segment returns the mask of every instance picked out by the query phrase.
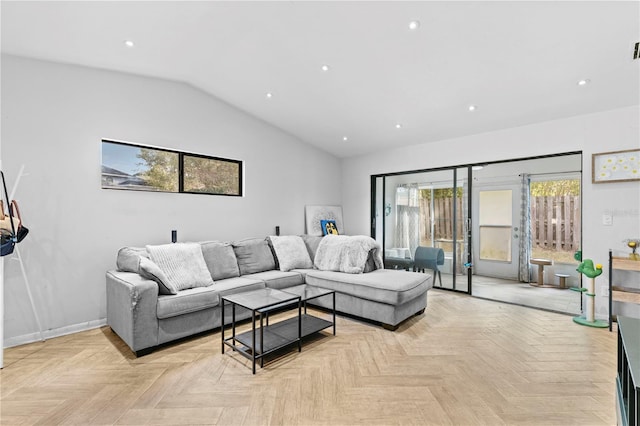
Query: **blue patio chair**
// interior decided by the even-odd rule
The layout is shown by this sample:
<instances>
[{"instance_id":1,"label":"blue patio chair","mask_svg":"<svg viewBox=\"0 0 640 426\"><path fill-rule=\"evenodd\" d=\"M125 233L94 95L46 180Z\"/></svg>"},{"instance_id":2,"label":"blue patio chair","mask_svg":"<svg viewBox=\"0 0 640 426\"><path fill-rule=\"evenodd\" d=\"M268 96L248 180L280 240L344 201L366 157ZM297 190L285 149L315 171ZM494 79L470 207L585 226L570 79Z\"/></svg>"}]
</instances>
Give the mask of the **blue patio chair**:
<instances>
[{"instance_id":1,"label":"blue patio chair","mask_svg":"<svg viewBox=\"0 0 640 426\"><path fill-rule=\"evenodd\" d=\"M442 287L441 272L437 266L444 265L445 258L443 249L438 248L418 246L416 250L414 258L414 271L419 272L424 272L425 269L431 269L434 273L434 282L436 273Z\"/></svg>"}]
</instances>

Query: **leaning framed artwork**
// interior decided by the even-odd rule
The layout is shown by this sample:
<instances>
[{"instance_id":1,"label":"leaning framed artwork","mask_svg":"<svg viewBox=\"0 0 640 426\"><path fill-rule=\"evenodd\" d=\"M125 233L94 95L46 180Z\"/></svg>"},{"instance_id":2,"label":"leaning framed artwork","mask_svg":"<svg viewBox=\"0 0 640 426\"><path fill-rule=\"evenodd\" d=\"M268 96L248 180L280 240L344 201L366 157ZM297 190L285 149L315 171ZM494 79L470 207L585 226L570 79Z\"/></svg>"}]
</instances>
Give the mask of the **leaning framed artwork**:
<instances>
[{"instance_id":1,"label":"leaning framed artwork","mask_svg":"<svg viewBox=\"0 0 640 426\"><path fill-rule=\"evenodd\" d=\"M344 233L342 213L342 206L320 205L305 205L306 231L307 235L321 236L326 235L328 229L323 226L325 226L327 222L333 222L333 226L331 227L332 233L340 235ZM325 224L321 224L324 220Z\"/></svg>"},{"instance_id":2,"label":"leaning framed artwork","mask_svg":"<svg viewBox=\"0 0 640 426\"><path fill-rule=\"evenodd\" d=\"M629 150L606 152L592 154L592 183L608 183L619 182L636 181L640 180L640 149Z\"/></svg>"},{"instance_id":3,"label":"leaning framed artwork","mask_svg":"<svg viewBox=\"0 0 640 426\"><path fill-rule=\"evenodd\" d=\"M320 221L323 234L323 236L330 235L328 234L335 235L339 235L337 228L336 221L334 220L324 220L324 219Z\"/></svg>"}]
</instances>

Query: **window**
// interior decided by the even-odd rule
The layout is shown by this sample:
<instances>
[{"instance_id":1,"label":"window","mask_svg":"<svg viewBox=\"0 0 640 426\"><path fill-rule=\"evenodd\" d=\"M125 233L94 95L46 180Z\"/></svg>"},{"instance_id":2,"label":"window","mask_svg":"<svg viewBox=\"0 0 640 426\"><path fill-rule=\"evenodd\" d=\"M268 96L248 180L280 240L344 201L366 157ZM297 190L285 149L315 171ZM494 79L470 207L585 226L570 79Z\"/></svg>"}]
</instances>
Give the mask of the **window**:
<instances>
[{"instance_id":1,"label":"window","mask_svg":"<svg viewBox=\"0 0 640 426\"><path fill-rule=\"evenodd\" d=\"M206 194L236 196L242 196L242 161L226 159L152 147L143 146L114 141L102 140L102 189L115 189Z\"/></svg>"},{"instance_id":2,"label":"window","mask_svg":"<svg viewBox=\"0 0 640 426\"><path fill-rule=\"evenodd\" d=\"M198 193L229 195L241 195L240 177L241 175L241 162L227 160L201 156L183 154L183 192Z\"/></svg>"}]
</instances>

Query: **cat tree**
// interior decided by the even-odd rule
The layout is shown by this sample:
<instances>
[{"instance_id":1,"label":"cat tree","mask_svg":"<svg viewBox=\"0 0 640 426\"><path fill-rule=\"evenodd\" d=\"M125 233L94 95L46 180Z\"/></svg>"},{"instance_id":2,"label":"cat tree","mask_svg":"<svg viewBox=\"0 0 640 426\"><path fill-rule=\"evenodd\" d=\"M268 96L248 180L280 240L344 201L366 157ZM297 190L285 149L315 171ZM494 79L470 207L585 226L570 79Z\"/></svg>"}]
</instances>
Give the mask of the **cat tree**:
<instances>
[{"instance_id":1,"label":"cat tree","mask_svg":"<svg viewBox=\"0 0 640 426\"><path fill-rule=\"evenodd\" d=\"M574 317L573 321L579 324L592 327L603 328L608 328L608 322L595 319L595 294L596 296L595 278L602 274L602 264L597 264L594 266L592 259L586 259L578 266L577 271L581 273L587 277L587 284L586 288L582 287L578 288L572 288L572 290L581 292L586 297L584 315Z\"/></svg>"}]
</instances>

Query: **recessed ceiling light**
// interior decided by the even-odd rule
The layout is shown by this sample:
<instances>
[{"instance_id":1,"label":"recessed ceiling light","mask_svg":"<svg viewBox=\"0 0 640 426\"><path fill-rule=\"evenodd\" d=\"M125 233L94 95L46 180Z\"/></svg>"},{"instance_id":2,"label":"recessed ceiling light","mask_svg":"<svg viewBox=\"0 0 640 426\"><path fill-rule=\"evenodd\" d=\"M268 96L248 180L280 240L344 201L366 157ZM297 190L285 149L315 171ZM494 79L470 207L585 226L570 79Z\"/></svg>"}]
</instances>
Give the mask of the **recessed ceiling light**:
<instances>
[{"instance_id":1,"label":"recessed ceiling light","mask_svg":"<svg viewBox=\"0 0 640 426\"><path fill-rule=\"evenodd\" d=\"M348 137L347 136L343 136L342 140L344 141L348 141Z\"/></svg>"},{"instance_id":2,"label":"recessed ceiling light","mask_svg":"<svg viewBox=\"0 0 640 426\"><path fill-rule=\"evenodd\" d=\"M267 99L271 99L273 96L274 95L270 92L267 92L269 93L265 93L267 94L265 95Z\"/></svg>"},{"instance_id":3,"label":"recessed ceiling light","mask_svg":"<svg viewBox=\"0 0 640 426\"><path fill-rule=\"evenodd\" d=\"M584 86L591 82L590 81L589 79L584 79L579 81L576 83L580 86Z\"/></svg>"},{"instance_id":4,"label":"recessed ceiling light","mask_svg":"<svg viewBox=\"0 0 640 426\"><path fill-rule=\"evenodd\" d=\"M125 46L129 47L130 48L134 47L134 45L135 45L133 41L129 40L125 40L124 42Z\"/></svg>"},{"instance_id":5,"label":"recessed ceiling light","mask_svg":"<svg viewBox=\"0 0 640 426\"><path fill-rule=\"evenodd\" d=\"M470 105L468 108L469 111L472 112L476 110L478 108L474 105Z\"/></svg>"},{"instance_id":6,"label":"recessed ceiling light","mask_svg":"<svg viewBox=\"0 0 640 426\"><path fill-rule=\"evenodd\" d=\"M417 30L420 26L420 22L416 20L409 22L408 26L410 30Z\"/></svg>"},{"instance_id":7,"label":"recessed ceiling light","mask_svg":"<svg viewBox=\"0 0 640 426\"><path fill-rule=\"evenodd\" d=\"M325 64L321 66L321 70L326 72L327 71L331 68L327 65Z\"/></svg>"},{"instance_id":8,"label":"recessed ceiling light","mask_svg":"<svg viewBox=\"0 0 640 426\"><path fill-rule=\"evenodd\" d=\"M397 129L403 128L402 127L402 125L398 123L395 125L396 130Z\"/></svg>"}]
</instances>

